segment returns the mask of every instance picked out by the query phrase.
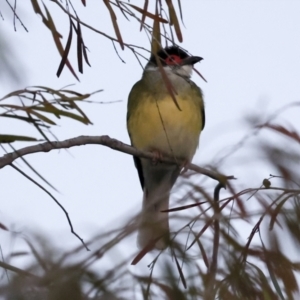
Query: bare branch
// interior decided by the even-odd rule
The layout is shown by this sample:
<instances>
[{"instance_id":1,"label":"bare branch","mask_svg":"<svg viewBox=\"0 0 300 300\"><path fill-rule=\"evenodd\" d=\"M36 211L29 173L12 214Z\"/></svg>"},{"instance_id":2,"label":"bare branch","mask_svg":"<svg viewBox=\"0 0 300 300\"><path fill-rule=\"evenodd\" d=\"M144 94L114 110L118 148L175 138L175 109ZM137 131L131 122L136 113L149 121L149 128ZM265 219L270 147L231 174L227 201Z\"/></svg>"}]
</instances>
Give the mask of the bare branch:
<instances>
[{"instance_id":1,"label":"bare branch","mask_svg":"<svg viewBox=\"0 0 300 300\"><path fill-rule=\"evenodd\" d=\"M12 164L11 163L11 167L18 171L21 174L36 185L52 198L55 202L61 209L64 213L66 217L70 227L71 231L71 233L77 237L81 242L88 252L90 250L84 241L74 230L69 214L62 204L47 190L41 185L39 183L29 176L24 172L23 171Z\"/></svg>"},{"instance_id":2,"label":"bare branch","mask_svg":"<svg viewBox=\"0 0 300 300\"><path fill-rule=\"evenodd\" d=\"M48 152L55 149L63 149L90 144L96 144L105 146L118 151L142 158L153 159L155 158L155 154L139 150L118 140L110 138L111 137L105 135L103 136L80 136L75 138L69 139L62 141L53 141L22 148L14 152L8 153L1 157L0 158L0 169L10 164L18 158L29 154L41 152ZM232 176L226 176L217 172L203 168L190 163L186 165L186 168L207 176L224 184L226 184L226 180L233 179L235 178ZM167 163L184 164L180 161L176 161L172 158L167 157L163 157L162 160L163 162Z\"/></svg>"},{"instance_id":3,"label":"bare branch","mask_svg":"<svg viewBox=\"0 0 300 300\"><path fill-rule=\"evenodd\" d=\"M30 277L39 278L33 274L23 270L23 269L18 268L4 262L0 261L0 267L6 270L8 270L16 273L22 276L26 276Z\"/></svg>"},{"instance_id":4,"label":"bare branch","mask_svg":"<svg viewBox=\"0 0 300 300\"><path fill-rule=\"evenodd\" d=\"M17 31L16 26L16 18L20 23L22 27L23 27L26 32L28 32L28 30L17 14L16 11L16 0L15 0L14 5L14 7L12 7L12 5L8 2L10 1L6 0L7 5L8 4L12 11L14 15L13 19L14 29L16 31Z\"/></svg>"}]
</instances>

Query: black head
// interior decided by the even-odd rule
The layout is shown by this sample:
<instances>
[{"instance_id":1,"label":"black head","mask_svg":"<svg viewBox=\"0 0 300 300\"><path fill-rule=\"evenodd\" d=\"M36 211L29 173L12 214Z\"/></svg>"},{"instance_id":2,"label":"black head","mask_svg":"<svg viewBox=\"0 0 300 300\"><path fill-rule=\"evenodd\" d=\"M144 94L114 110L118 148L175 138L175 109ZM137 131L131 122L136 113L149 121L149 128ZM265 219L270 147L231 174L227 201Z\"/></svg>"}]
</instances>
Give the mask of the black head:
<instances>
[{"instance_id":1,"label":"black head","mask_svg":"<svg viewBox=\"0 0 300 300\"><path fill-rule=\"evenodd\" d=\"M161 62L163 66L170 66L175 65L173 66L188 65L192 65L202 60L202 58L201 57L193 56L188 55L186 52L177 46L170 46L172 47L167 47L158 51L157 55ZM150 59L149 64L151 64L155 66L157 66L156 56L152 55Z\"/></svg>"}]
</instances>

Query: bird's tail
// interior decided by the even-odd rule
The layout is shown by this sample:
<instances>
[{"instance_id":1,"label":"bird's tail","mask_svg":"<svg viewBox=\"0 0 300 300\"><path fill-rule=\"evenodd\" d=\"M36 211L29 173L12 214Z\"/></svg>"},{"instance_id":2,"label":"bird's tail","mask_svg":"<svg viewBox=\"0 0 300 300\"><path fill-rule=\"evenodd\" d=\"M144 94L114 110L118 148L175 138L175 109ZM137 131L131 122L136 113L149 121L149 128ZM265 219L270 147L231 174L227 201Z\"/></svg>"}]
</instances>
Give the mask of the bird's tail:
<instances>
[{"instance_id":1,"label":"bird's tail","mask_svg":"<svg viewBox=\"0 0 300 300\"><path fill-rule=\"evenodd\" d=\"M165 249L169 243L169 222L168 213L163 211L169 209L169 200L170 192L179 174L178 168L171 165L165 165L161 164L154 166L148 166L148 169L146 173L143 200L142 211L140 215L140 219L138 233L138 245L141 249L151 244L155 244L154 247L158 249Z\"/></svg>"}]
</instances>

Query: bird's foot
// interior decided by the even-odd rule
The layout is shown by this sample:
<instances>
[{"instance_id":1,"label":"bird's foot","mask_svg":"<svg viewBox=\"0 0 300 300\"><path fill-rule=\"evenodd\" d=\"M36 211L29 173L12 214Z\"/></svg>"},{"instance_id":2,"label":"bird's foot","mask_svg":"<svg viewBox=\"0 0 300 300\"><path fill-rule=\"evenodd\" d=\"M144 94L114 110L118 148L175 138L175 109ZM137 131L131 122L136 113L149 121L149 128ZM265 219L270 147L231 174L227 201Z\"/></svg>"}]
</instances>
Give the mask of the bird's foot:
<instances>
[{"instance_id":1,"label":"bird's foot","mask_svg":"<svg viewBox=\"0 0 300 300\"><path fill-rule=\"evenodd\" d=\"M152 152L154 156L151 160L152 165L157 165L162 160L163 156L161 152L157 150L153 150L150 152Z\"/></svg>"}]
</instances>

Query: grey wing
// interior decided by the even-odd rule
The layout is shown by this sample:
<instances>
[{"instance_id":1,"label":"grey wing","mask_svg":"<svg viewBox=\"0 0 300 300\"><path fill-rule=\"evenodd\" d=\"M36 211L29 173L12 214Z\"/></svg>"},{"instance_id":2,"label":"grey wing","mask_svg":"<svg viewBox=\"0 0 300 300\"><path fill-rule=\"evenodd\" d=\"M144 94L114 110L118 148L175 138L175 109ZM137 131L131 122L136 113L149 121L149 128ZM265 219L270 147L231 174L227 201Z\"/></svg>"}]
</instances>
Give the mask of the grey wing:
<instances>
[{"instance_id":1,"label":"grey wing","mask_svg":"<svg viewBox=\"0 0 300 300\"><path fill-rule=\"evenodd\" d=\"M197 97L200 97L200 105L202 121L202 130L204 129L205 125L205 110L203 98L203 94L201 89L192 81L191 82L193 86L194 91L196 91Z\"/></svg>"},{"instance_id":2,"label":"grey wing","mask_svg":"<svg viewBox=\"0 0 300 300\"><path fill-rule=\"evenodd\" d=\"M205 125L205 109L203 104L201 111L202 119L202 131L204 129Z\"/></svg>"},{"instance_id":3,"label":"grey wing","mask_svg":"<svg viewBox=\"0 0 300 300\"><path fill-rule=\"evenodd\" d=\"M136 88L141 84L141 81L138 81L133 87L129 95L128 101L127 118L127 124L130 117L130 114L136 105L137 105L138 97L135 97L136 92ZM135 157L135 155L133 158L135 166L138 172L139 179L143 190L144 187L144 179L141 160L139 157ZM131 140L131 138L129 130L128 129L129 136Z\"/></svg>"}]
</instances>

